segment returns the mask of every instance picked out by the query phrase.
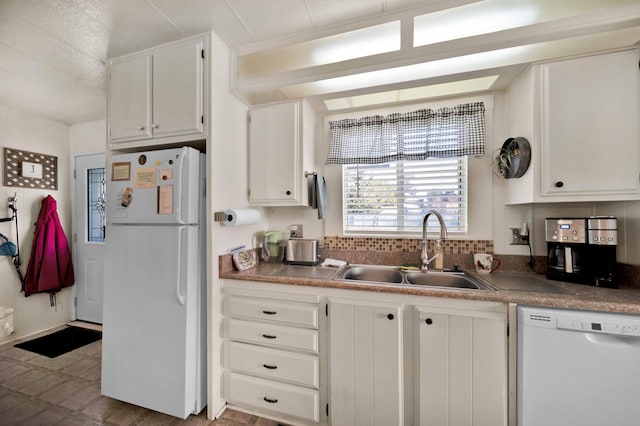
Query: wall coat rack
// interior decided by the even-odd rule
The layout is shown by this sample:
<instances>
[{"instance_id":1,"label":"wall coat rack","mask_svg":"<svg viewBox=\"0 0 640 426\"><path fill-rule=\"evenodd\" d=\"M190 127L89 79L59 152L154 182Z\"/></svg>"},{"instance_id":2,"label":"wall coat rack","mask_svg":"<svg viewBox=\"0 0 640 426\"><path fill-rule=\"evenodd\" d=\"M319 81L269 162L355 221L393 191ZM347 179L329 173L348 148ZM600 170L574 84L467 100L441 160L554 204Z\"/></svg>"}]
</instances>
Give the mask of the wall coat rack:
<instances>
[{"instance_id":1,"label":"wall coat rack","mask_svg":"<svg viewBox=\"0 0 640 426\"><path fill-rule=\"evenodd\" d=\"M9 242L8 238L1 234L0 235L4 241L4 243L0 244L0 256L10 256L11 258L21 284L21 290L24 292L25 280L20 269L21 265L19 249L19 235L17 209L16 205L17 203L17 194L14 194L14 196L9 198L9 203L8 207L11 212L11 216L7 218L0 218L0 222L11 222L15 220L16 238L16 243Z\"/></svg>"}]
</instances>

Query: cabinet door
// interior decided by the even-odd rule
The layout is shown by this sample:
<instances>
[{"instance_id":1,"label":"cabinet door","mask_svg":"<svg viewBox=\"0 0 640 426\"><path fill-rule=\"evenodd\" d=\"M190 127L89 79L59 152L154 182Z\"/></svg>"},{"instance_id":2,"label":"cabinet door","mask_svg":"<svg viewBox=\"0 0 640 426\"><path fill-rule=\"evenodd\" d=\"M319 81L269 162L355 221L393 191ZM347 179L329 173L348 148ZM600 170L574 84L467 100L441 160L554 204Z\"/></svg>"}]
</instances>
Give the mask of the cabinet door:
<instances>
[{"instance_id":1,"label":"cabinet door","mask_svg":"<svg viewBox=\"0 0 640 426\"><path fill-rule=\"evenodd\" d=\"M505 319L499 314L488 314L481 316L474 316L467 313L459 314L434 311L427 308L417 308L419 323L417 330L418 336L417 371L418 383L416 398L420 425L507 425L507 359Z\"/></svg>"},{"instance_id":2,"label":"cabinet door","mask_svg":"<svg viewBox=\"0 0 640 426\"><path fill-rule=\"evenodd\" d=\"M151 123L151 58L148 54L113 62L110 66L109 91L109 142L120 142L150 138L152 134Z\"/></svg>"},{"instance_id":3,"label":"cabinet door","mask_svg":"<svg viewBox=\"0 0 640 426\"><path fill-rule=\"evenodd\" d=\"M176 136L202 132L203 126L203 61L202 57L203 45L202 41L189 40L188 42L169 46L158 50L153 56L153 119L152 124L154 137Z\"/></svg>"},{"instance_id":4,"label":"cabinet door","mask_svg":"<svg viewBox=\"0 0 640 426\"><path fill-rule=\"evenodd\" d=\"M298 205L299 187L303 180L300 169L301 130L300 125L301 104L297 102L290 102L265 106L252 109L250 117L249 138L249 202L254 205Z\"/></svg>"},{"instance_id":5,"label":"cabinet door","mask_svg":"<svg viewBox=\"0 0 640 426\"><path fill-rule=\"evenodd\" d=\"M350 302L332 300L329 304L330 400L329 413L332 425L403 425L402 370L402 322L400 305L384 304L354 304Z\"/></svg>"},{"instance_id":6,"label":"cabinet door","mask_svg":"<svg viewBox=\"0 0 640 426\"><path fill-rule=\"evenodd\" d=\"M640 170L640 79L638 67L638 52L633 50L551 63L542 66L542 153L541 196L583 195L640 194L639 174Z\"/></svg>"}]
</instances>

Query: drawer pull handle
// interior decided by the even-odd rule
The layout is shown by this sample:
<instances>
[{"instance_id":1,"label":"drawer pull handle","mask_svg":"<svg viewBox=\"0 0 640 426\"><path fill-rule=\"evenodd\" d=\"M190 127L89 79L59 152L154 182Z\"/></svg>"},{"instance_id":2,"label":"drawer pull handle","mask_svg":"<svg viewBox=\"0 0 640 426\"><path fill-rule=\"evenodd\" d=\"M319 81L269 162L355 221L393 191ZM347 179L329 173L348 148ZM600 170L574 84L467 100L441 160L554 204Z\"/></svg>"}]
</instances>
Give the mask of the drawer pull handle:
<instances>
[{"instance_id":1,"label":"drawer pull handle","mask_svg":"<svg viewBox=\"0 0 640 426\"><path fill-rule=\"evenodd\" d=\"M276 337L277 336L273 335L262 334L263 337L267 339L275 339Z\"/></svg>"},{"instance_id":2,"label":"drawer pull handle","mask_svg":"<svg viewBox=\"0 0 640 426\"><path fill-rule=\"evenodd\" d=\"M275 365L263 364L263 367L267 369L274 370L278 368L277 365Z\"/></svg>"},{"instance_id":3,"label":"drawer pull handle","mask_svg":"<svg viewBox=\"0 0 640 426\"><path fill-rule=\"evenodd\" d=\"M263 399L265 399L263 400L269 403L274 404L278 402L278 399L270 398L269 398L265 396Z\"/></svg>"},{"instance_id":4,"label":"drawer pull handle","mask_svg":"<svg viewBox=\"0 0 640 426\"><path fill-rule=\"evenodd\" d=\"M262 310L263 314L268 315L275 315L278 313L275 311L270 311Z\"/></svg>"}]
</instances>

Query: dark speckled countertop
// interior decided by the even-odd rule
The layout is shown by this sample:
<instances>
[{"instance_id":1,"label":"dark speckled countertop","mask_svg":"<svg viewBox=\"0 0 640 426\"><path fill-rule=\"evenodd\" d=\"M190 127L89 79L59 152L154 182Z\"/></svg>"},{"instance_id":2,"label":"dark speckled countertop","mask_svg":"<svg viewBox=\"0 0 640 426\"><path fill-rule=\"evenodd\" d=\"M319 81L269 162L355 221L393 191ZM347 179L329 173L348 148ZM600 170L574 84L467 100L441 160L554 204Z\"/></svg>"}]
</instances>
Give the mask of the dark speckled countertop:
<instances>
[{"instance_id":1,"label":"dark speckled countertop","mask_svg":"<svg viewBox=\"0 0 640 426\"><path fill-rule=\"evenodd\" d=\"M220 261L220 278L305 286L394 293L412 295L489 301L563 308L640 314L640 290L616 289L608 289L556 281L547 280L545 276L531 272L497 272L487 275L479 275L474 272L469 272L470 276L490 285L496 291L453 289L407 285L378 284L354 281L332 280L341 268L335 268L316 266L299 266L292 269L292 274L286 276L272 275L287 265L259 263L255 268L244 271L237 271L229 260L222 257Z\"/></svg>"}]
</instances>

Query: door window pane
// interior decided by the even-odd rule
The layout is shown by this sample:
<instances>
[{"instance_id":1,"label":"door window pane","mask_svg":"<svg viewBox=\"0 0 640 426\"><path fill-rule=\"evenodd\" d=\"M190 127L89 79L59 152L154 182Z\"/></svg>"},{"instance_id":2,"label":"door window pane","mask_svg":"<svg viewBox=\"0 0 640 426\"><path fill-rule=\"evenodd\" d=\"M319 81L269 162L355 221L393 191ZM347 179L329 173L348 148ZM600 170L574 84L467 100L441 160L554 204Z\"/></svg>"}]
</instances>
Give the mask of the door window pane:
<instances>
[{"instance_id":1,"label":"door window pane","mask_svg":"<svg viewBox=\"0 0 640 426\"><path fill-rule=\"evenodd\" d=\"M96 168L87 170L87 190L88 210L87 233L89 242L104 242L106 221L105 216L105 188L106 184L105 175L105 168Z\"/></svg>"}]
</instances>

